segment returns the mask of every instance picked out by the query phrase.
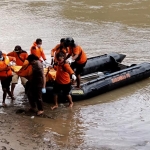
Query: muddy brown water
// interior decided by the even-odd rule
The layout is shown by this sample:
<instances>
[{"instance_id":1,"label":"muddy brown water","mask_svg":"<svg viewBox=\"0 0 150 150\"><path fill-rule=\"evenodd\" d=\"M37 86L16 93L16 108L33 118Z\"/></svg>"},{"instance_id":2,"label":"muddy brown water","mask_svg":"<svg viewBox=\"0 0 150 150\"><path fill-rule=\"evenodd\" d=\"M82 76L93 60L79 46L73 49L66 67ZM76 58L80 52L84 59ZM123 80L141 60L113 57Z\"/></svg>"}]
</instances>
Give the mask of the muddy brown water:
<instances>
[{"instance_id":1,"label":"muddy brown water","mask_svg":"<svg viewBox=\"0 0 150 150\"><path fill-rule=\"evenodd\" d=\"M111 52L119 52L127 55L124 61L124 64L140 63L146 61L150 62L150 1L148 0L98 0L90 1L92 0L63 0L53 0L49 1L45 0L14 0L4 0L0 2L0 13L1 17L0 24L0 49L6 52L12 51L15 46L19 44L23 49L28 51L34 40L39 37L43 39L43 45L48 61L50 61L50 51L59 41L61 37L72 36L79 45L81 45L89 57L103 54ZM18 115L14 112L19 108L27 108L22 86L18 84L15 92L16 100L14 105L9 105L7 109L0 108L0 125L1 129L0 134L0 148L23 150L42 149L79 149L128 150L150 150L150 136L149 132L150 126L150 95L150 80L147 79L140 82L114 90L88 100L76 102L71 110L65 107L67 104L61 104L58 110L50 111L50 104L45 104L45 112L52 118L42 118L36 117L31 120L31 116ZM0 91L0 99L2 99L2 91ZM10 128L15 125L17 128ZM8 98L7 103L10 103Z\"/></svg>"}]
</instances>

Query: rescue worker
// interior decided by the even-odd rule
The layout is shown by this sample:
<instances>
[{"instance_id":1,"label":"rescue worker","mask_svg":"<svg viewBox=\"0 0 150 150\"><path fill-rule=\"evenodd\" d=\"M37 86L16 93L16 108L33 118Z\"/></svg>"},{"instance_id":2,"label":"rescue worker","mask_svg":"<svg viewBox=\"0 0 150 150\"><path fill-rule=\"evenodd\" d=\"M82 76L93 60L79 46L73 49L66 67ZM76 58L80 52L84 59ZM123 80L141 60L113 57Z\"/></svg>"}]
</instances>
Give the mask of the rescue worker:
<instances>
[{"instance_id":1,"label":"rescue worker","mask_svg":"<svg viewBox=\"0 0 150 150\"><path fill-rule=\"evenodd\" d=\"M42 93L46 93L45 85L46 83L44 73L43 66L38 57L32 54L30 55L29 55L27 59L29 62L29 63L32 67L32 72L30 80L28 81L28 85L29 87L27 93L27 94L29 101L31 107L30 110L35 111L36 111L36 106L37 104L37 108L38 110L37 115L40 115L44 113L42 102Z\"/></svg>"},{"instance_id":2,"label":"rescue worker","mask_svg":"<svg viewBox=\"0 0 150 150\"><path fill-rule=\"evenodd\" d=\"M51 65L57 65L58 62L56 57L57 53L60 53L58 52L63 51L67 56L68 51L67 48L64 47L64 44L65 38L63 38L60 40L60 44L57 44L51 51Z\"/></svg>"},{"instance_id":3,"label":"rescue worker","mask_svg":"<svg viewBox=\"0 0 150 150\"><path fill-rule=\"evenodd\" d=\"M12 100L13 102L14 98L10 91L10 85L12 78L12 74L13 74L10 66L13 65L14 62L16 62L16 59L14 57L6 56L7 55L1 52L3 51L0 51L0 76L1 84L3 92L3 97L2 106L6 107L7 105L6 106L5 101L7 94L8 94Z\"/></svg>"},{"instance_id":4,"label":"rescue worker","mask_svg":"<svg viewBox=\"0 0 150 150\"><path fill-rule=\"evenodd\" d=\"M28 57L28 53L26 51L22 50L21 46L17 45L16 47L15 45L14 51L11 52L7 54L7 56L11 56L16 58L16 65L18 66L22 66L24 62L27 58ZM11 87L11 92L14 97L14 91L15 87L18 82L19 76L15 73L14 73L12 78ZM22 77L20 77L22 85L25 87L27 80L26 78Z\"/></svg>"},{"instance_id":5,"label":"rescue worker","mask_svg":"<svg viewBox=\"0 0 150 150\"><path fill-rule=\"evenodd\" d=\"M74 72L71 68L69 64L65 61L66 57L66 54L62 52L58 52L60 53L57 53L56 57L58 61L56 76L56 79L55 80L53 92L54 92L54 99L55 105L52 107L51 108L52 110L56 108L58 108L58 94L62 91L64 95L65 96L66 96L69 101L69 107L73 107L73 103L71 95L69 93L71 89L71 82L70 75L74 81L75 79L76 81L76 75L75 77Z\"/></svg>"},{"instance_id":6,"label":"rescue worker","mask_svg":"<svg viewBox=\"0 0 150 150\"><path fill-rule=\"evenodd\" d=\"M44 63L42 64L47 64L46 57L44 53L44 51L42 47L41 48L42 44L42 40L39 38L37 39L36 40L33 44L30 50L31 54L32 54L38 57L40 59L38 60L42 60L40 61Z\"/></svg>"},{"instance_id":7,"label":"rescue worker","mask_svg":"<svg viewBox=\"0 0 150 150\"><path fill-rule=\"evenodd\" d=\"M83 70L83 69L85 66L87 61L87 57L85 53L81 47L75 43L73 38L71 37L67 37L65 40L65 47L69 47L69 52L66 58L67 60L71 55L72 57L72 61L75 61L71 63L71 67L73 70L76 69L75 73L77 78L77 84L76 88L80 88L80 81L81 83L80 75Z\"/></svg>"}]
</instances>

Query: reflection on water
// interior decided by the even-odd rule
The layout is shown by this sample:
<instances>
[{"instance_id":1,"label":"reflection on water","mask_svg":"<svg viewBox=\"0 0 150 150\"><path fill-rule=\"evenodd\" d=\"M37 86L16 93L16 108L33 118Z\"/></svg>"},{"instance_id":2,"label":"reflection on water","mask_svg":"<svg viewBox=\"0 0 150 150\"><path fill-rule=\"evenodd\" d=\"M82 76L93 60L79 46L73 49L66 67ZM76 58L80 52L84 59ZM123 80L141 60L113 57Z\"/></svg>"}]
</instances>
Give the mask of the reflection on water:
<instances>
[{"instance_id":1,"label":"reflection on water","mask_svg":"<svg viewBox=\"0 0 150 150\"><path fill-rule=\"evenodd\" d=\"M148 149L150 146L149 142L150 136L147 132L150 126L149 123L150 122L149 115L150 111L149 92L150 92L149 88L150 86L149 79L118 89L84 101L76 102L74 108L71 110L67 108L60 108L57 110L49 112L51 115L55 115L55 120L43 119L36 119L36 122L44 122L44 127L41 132L45 131L43 137L48 139L53 134L58 145L65 147L74 148L101 149L107 149L111 148L116 150L124 149L143 148Z\"/></svg>"},{"instance_id":2,"label":"reflection on water","mask_svg":"<svg viewBox=\"0 0 150 150\"><path fill-rule=\"evenodd\" d=\"M0 40L0 44L1 50L8 52L13 50L16 45L20 44L24 50L29 51L30 47L36 38L43 38L43 46L49 62L50 55L50 51L59 41L61 37L73 36L76 42L83 47L89 57L111 52L113 51L126 54L127 56L123 63L129 64L138 63L150 60L149 56L150 54L149 48L150 44L149 40L150 34L150 0L100 0L79 0L67 0L63 1L59 0L53 0L49 1L45 0L40 1L34 0L18 0L14 1L4 0L0 2L0 12L1 16L0 27L0 31L1 35ZM57 139L58 144L64 147L68 145L75 149L79 148L90 149L107 149L111 148L116 150L125 149L149 149L150 145L149 143L150 137L148 133L149 129L149 110L149 92L150 84L149 79L138 83L103 94L86 101L76 102L74 108L70 110L66 108L61 108L53 112L49 112L57 118L55 119L43 119L37 118L35 121L44 123L45 127L42 131L47 130L51 132L44 132L45 140L47 140L50 133L54 133L54 138ZM21 85L17 85L16 92L17 98L16 105L22 105L21 98L19 94Z\"/></svg>"}]
</instances>

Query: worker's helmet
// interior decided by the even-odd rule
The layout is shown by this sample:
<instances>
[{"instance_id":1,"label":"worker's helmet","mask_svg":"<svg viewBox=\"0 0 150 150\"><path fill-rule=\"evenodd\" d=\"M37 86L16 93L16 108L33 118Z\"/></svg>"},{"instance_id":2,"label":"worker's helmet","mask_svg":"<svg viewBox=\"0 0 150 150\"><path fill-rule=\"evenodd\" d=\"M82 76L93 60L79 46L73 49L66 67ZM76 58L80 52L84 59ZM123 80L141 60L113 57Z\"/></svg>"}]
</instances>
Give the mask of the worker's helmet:
<instances>
[{"instance_id":1,"label":"worker's helmet","mask_svg":"<svg viewBox=\"0 0 150 150\"><path fill-rule=\"evenodd\" d=\"M74 44L74 39L71 37L67 37L65 40L65 45L66 47L71 46L75 45Z\"/></svg>"}]
</instances>

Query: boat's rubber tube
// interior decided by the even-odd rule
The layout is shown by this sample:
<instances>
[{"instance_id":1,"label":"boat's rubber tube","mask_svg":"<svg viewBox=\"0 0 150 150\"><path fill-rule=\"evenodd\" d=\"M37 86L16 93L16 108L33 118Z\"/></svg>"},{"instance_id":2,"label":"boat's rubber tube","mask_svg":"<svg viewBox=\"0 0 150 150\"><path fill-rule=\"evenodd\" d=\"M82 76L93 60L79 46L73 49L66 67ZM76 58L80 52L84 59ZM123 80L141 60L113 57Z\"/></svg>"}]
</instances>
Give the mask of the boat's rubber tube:
<instances>
[{"instance_id":1,"label":"boat's rubber tube","mask_svg":"<svg viewBox=\"0 0 150 150\"><path fill-rule=\"evenodd\" d=\"M110 74L102 76L90 81L85 83L80 86L83 87L79 90L73 88L71 91L71 96L72 94L73 101L81 100L90 98L105 92L127 85L146 78L150 77L150 63L141 63L141 64L130 67ZM44 101L48 101L48 102L52 101L53 89L51 86L47 87L47 93L44 95L43 96ZM60 97L59 97L61 101L65 102L66 100L66 98L61 95Z\"/></svg>"},{"instance_id":2,"label":"boat's rubber tube","mask_svg":"<svg viewBox=\"0 0 150 150\"><path fill-rule=\"evenodd\" d=\"M99 56L88 58L87 62L82 73L80 74L83 75L84 75L99 71L104 71L111 67L112 66L114 66L114 63L118 62L121 63L126 56L127 55L121 54L119 54L114 52L114 53L107 54Z\"/></svg>"},{"instance_id":3,"label":"boat's rubber tube","mask_svg":"<svg viewBox=\"0 0 150 150\"><path fill-rule=\"evenodd\" d=\"M71 93L73 100L76 100L87 99L100 94L117 88L123 86L133 83L137 81L139 81L146 78L150 77L150 63L141 63L143 64L136 65L123 70L112 73L111 73L108 75L104 75L104 76L93 80L82 85L82 89L80 90L72 89Z\"/></svg>"}]
</instances>

